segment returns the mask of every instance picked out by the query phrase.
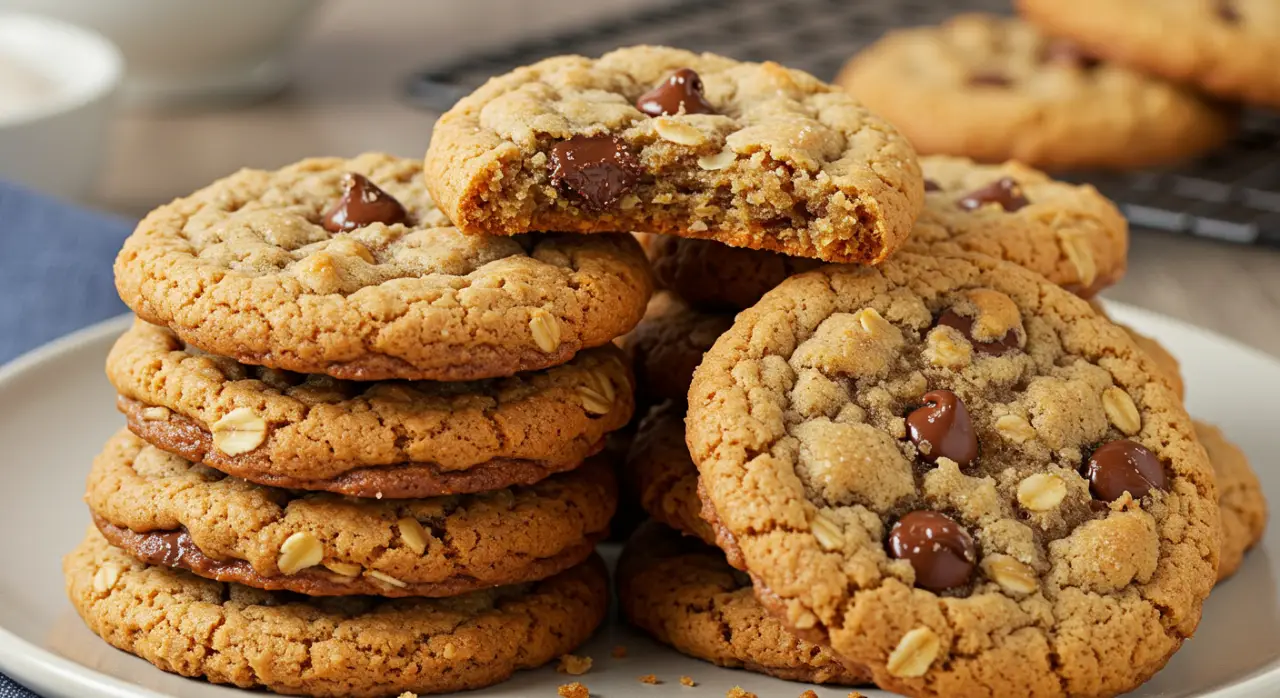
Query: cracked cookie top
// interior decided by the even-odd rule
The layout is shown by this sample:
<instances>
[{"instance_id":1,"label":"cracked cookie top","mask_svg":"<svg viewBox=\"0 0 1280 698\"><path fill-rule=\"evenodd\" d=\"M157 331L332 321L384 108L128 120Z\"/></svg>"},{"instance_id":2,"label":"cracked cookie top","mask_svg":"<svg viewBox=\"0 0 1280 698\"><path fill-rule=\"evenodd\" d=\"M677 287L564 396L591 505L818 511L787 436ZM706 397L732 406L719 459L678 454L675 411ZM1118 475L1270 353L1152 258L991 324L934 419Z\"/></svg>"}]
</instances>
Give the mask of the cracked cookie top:
<instances>
[{"instance_id":1,"label":"cracked cookie top","mask_svg":"<svg viewBox=\"0 0 1280 698\"><path fill-rule=\"evenodd\" d=\"M581 352L568 364L509 377L463 382L400 381L356 382L247 365L190 347L172 331L139 320L117 342L108 356L107 371L132 430L158 447L255 482L301 489L321 489L359 496L415 497L486 490L529 483L555 472L571 469L602 448L605 434L626 425L634 408L632 377L620 350L610 345Z\"/></svg>"},{"instance_id":2,"label":"cracked cookie top","mask_svg":"<svg viewBox=\"0 0 1280 698\"><path fill-rule=\"evenodd\" d=\"M461 380L500 376L561 364L583 349L601 345L628 331L640 318L653 286L643 252L629 235L590 237L544 234L507 238L466 236L453 227L424 191L420 162L369 153L351 160L332 158L309 159L273 172L246 169L149 213L126 242L115 263L116 284L122 298L141 318L168 327L194 346L247 363L355 380L406 379Z\"/></svg>"},{"instance_id":3,"label":"cracked cookie top","mask_svg":"<svg viewBox=\"0 0 1280 698\"><path fill-rule=\"evenodd\" d=\"M1014 160L1052 171L1088 168L1132 169L1182 160L1222 144L1236 129L1237 110L1205 98L1200 92L1105 60L1076 43L1053 39L1029 23L1014 18L974 13L958 15L939 25L908 28L889 32L850 60L836 81L901 130L922 154L954 154L992 163ZM1078 4L1053 0L1036 4L1072 12L1079 10ZM1129 22L1109 18L1104 21L1116 27L1129 26ZM1098 9L1084 14L1100 19L1107 13ZM1094 0L1090 5L1105 5L1109 0Z\"/></svg>"},{"instance_id":4,"label":"cracked cookie top","mask_svg":"<svg viewBox=\"0 0 1280 698\"><path fill-rule=\"evenodd\" d=\"M532 485L474 494L417 499L355 499L332 494L277 489L255 485L154 448L125 430L112 437L94 463L88 479L86 499L100 529L112 543L147 561L187 569L203 576L260 588L289 590L310 595L450 596L474 590L544 578L586 560L606 531L617 500L611 465L598 460Z\"/></svg>"},{"instance_id":5,"label":"cracked cookie top","mask_svg":"<svg viewBox=\"0 0 1280 698\"><path fill-rule=\"evenodd\" d=\"M591 232L624 230L713 239L732 245L841 262L880 262L904 241L923 200L918 162L908 141L846 93L807 74L772 63L750 63L663 47L639 46L612 51L596 60L575 55L551 58L494 78L455 106L436 123L425 164L428 187L444 211L464 232L510 234L539 230Z\"/></svg>"},{"instance_id":6,"label":"cracked cookie top","mask_svg":"<svg viewBox=\"0 0 1280 698\"><path fill-rule=\"evenodd\" d=\"M827 642L850 661L869 666L880 686L914 695L1113 695L1133 688L1159 669L1196 626L1217 569L1220 532L1213 475L1189 418L1162 372L1121 329L1095 313L1086 302L1016 265L977 255L926 257L903 253L877 268L829 267L790 278L741 315L704 358L690 389L687 437L721 547L755 579L757 594L793 628Z\"/></svg>"},{"instance_id":7,"label":"cracked cookie top","mask_svg":"<svg viewBox=\"0 0 1280 698\"><path fill-rule=\"evenodd\" d=\"M1128 226L1120 211L1091 185L1077 185L1052 179L1043 173L1014 162L985 166L964 158L931 155L921 159L926 181L926 206L905 248L909 251L938 254L976 252L1021 265L1086 298L1119 281L1125 272L1128 243Z\"/></svg>"}]
</instances>

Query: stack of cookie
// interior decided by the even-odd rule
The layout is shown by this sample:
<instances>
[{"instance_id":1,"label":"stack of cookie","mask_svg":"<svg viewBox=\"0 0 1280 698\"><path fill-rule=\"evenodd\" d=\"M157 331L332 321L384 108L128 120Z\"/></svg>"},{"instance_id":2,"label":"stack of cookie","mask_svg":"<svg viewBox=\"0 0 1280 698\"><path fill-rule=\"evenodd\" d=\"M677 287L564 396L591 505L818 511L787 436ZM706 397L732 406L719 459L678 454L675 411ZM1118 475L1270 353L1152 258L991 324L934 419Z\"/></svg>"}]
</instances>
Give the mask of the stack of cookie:
<instances>
[{"instance_id":1,"label":"stack of cookie","mask_svg":"<svg viewBox=\"0 0 1280 698\"><path fill-rule=\"evenodd\" d=\"M460 228L474 232L634 230L642 234L665 293L629 340L646 401L663 400L641 422L627 464L653 523L631 540L618 570L622 606L629 619L680 651L718 663L812 681L877 684L912 695L1115 695L1147 680L1194 630L1219 565L1222 525L1213 469L1166 367L1085 301L1124 274L1128 231L1116 208L1091 187L1060 182L1019 164L985 165L940 155L919 161L903 136L845 93L796 70L642 46L591 59L557 57L494 79L441 118L425 163L431 193ZM1260 528L1253 519L1238 529L1255 538ZM879 266L819 266L824 261Z\"/></svg>"},{"instance_id":2,"label":"stack of cookie","mask_svg":"<svg viewBox=\"0 0 1280 698\"><path fill-rule=\"evenodd\" d=\"M126 243L115 264L118 290L139 319L112 349L106 369L129 427L112 438L93 465L86 496L96 526L65 562L70 597L87 624L107 641L171 671L223 683L315 696L377 696L459 690L488 685L569 652L589 636L606 615L607 575L593 548L606 533L617 501L613 467L598 456L608 433L628 423L634 409L632 373L612 341L638 322L651 292L650 270L638 244L629 235L470 237L453 228L424 191L421 161L372 154L350 159L312 159L272 172L245 170L150 213Z\"/></svg>"},{"instance_id":3,"label":"stack of cookie","mask_svg":"<svg viewBox=\"0 0 1280 698\"><path fill-rule=\"evenodd\" d=\"M939 25L892 31L850 60L836 81L902 130L922 154L957 154L992 164L1012 159L1050 170L1133 169L1171 164L1200 155L1224 143L1237 129L1240 111L1229 100L1280 108L1280 20L1272 3L1235 0L1151 3L1135 0L1018 0L1021 19L966 13Z\"/></svg>"}]
</instances>

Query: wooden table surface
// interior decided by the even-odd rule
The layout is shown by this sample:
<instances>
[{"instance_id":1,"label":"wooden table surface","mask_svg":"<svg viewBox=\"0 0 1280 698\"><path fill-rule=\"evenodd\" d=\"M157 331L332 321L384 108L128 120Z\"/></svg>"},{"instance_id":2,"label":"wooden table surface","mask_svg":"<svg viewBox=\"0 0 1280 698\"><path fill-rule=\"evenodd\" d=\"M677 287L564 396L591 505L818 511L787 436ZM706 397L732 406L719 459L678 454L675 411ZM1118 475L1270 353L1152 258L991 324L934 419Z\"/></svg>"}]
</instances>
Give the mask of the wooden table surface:
<instances>
[{"instance_id":1,"label":"wooden table surface","mask_svg":"<svg viewBox=\"0 0 1280 698\"><path fill-rule=\"evenodd\" d=\"M654 0L593 0L589 4L567 0L467 0L463 2L422 2L415 0L363 0L359 2L331 2L323 7L294 53L295 80L285 94L258 104L173 112L127 111L116 124L99 198L112 209L136 215L243 166L276 167L310 155L351 155L368 150L383 150L409 157L424 153L436 115L408 106L400 97L401 84L415 69L483 47L494 47L516 38L583 23L610 14L625 13ZM1142 306L1222 333L1280 356L1280 251L1210 242L1153 231L1133 231L1128 275L1104 296Z\"/></svg>"}]
</instances>

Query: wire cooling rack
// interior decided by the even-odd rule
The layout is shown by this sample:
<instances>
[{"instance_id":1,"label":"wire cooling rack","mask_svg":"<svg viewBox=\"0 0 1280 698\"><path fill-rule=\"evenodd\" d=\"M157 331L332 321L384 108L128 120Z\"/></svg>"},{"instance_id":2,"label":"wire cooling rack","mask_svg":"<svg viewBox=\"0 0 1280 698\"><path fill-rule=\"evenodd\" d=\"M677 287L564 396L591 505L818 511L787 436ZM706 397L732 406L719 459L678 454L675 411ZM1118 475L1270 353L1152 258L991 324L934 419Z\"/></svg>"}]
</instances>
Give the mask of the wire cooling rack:
<instances>
[{"instance_id":1,"label":"wire cooling rack","mask_svg":"<svg viewBox=\"0 0 1280 698\"><path fill-rule=\"evenodd\" d=\"M425 108L441 112L490 77L549 56L570 53L596 56L623 45L653 43L719 53L745 60L774 60L830 80L851 55L893 27L938 23L962 10L1008 13L1009 0L967 0L963 3L935 0L682 0L558 34L545 36L462 57L415 75L406 86L410 101ZM1092 182L1120 205L1134 225L1229 241L1280 246L1280 114L1248 113L1242 133L1225 147L1196 162L1176 169L1117 174L1078 173L1067 178Z\"/></svg>"}]
</instances>

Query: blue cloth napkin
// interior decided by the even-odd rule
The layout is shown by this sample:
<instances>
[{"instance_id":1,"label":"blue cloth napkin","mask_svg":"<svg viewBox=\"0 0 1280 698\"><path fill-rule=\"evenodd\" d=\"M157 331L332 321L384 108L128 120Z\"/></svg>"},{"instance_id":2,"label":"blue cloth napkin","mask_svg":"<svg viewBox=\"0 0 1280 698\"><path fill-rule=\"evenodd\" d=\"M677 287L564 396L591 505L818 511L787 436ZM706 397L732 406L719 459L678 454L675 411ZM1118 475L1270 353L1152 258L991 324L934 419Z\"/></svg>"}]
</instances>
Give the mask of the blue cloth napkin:
<instances>
[{"instance_id":1,"label":"blue cloth napkin","mask_svg":"<svg viewBox=\"0 0 1280 698\"><path fill-rule=\"evenodd\" d=\"M112 275L112 261L134 224L121 218L86 210L0 180L0 364L9 361L24 352L74 330L127 311L115 292ZM7 697L0 683L0 698Z\"/></svg>"},{"instance_id":2,"label":"blue cloth napkin","mask_svg":"<svg viewBox=\"0 0 1280 698\"><path fill-rule=\"evenodd\" d=\"M0 364L9 361L24 352L74 330L127 311L115 292L112 276L112 262L125 237L132 231L131 221L82 209L0 180ZM0 673L0 698L38 698L34 694Z\"/></svg>"}]
</instances>

